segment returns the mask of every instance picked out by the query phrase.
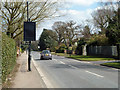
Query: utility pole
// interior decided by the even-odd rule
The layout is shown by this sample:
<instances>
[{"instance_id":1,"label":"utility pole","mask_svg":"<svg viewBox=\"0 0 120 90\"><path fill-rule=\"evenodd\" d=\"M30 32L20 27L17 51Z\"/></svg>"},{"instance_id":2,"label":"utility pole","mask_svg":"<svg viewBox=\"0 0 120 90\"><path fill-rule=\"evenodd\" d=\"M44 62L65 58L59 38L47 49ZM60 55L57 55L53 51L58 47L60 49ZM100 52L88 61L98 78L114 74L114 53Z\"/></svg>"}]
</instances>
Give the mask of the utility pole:
<instances>
[{"instance_id":1,"label":"utility pole","mask_svg":"<svg viewBox=\"0 0 120 90\"><path fill-rule=\"evenodd\" d=\"M31 66L30 68L31 62L31 41L29 41L28 54L28 71L31 71ZM27 22L30 22L29 14L28 9L28 0L27 2Z\"/></svg>"}]
</instances>

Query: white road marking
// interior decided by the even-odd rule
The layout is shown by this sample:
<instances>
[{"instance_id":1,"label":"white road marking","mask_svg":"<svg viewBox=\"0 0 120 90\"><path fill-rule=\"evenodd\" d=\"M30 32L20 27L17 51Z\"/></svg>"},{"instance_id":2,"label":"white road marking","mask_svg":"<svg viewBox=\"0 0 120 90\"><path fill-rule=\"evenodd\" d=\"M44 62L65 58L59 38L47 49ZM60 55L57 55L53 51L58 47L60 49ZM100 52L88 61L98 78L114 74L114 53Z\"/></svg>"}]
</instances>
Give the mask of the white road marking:
<instances>
[{"instance_id":1,"label":"white road marking","mask_svg":"<svg viewBox=\"0 0 120 90\"><path fill-rule=\"evenodd\" d=\"M32 57L33 65L34 63L35 67L37 70L39 74L42 78L42 79L44 82L47 88L54 88L51 84L49 80L50 79L46 79L48 78L43 74L43 72L36 63L33 59Z\"/></svg>"},{"instance_id":2,"label":"white road marking","mask_svg":"<svg viewBox=\"0 0 120 90\"><path fill-rule=\"evenodd\" d=\"M82 61L74 60L75 62L86 63L92 63L87 61ZM72 60L73 60L73 59L72 58Z\"/></svg>"},{"instance_id":3,"label":"white road marking","mask_svg":"<svg viewBox=\"0 0 120 90\"><path fill-rule=\"evenodd\" d=\"M77 67L71 65L67 65L73 68L78 69Z\"/></svg>"},{"instance_id":4,"label":"white road marking","mask_svg":"<svg viewBox=\"0 0 120 90\"><path fill-rule=\"evenodd\" d=\"M64 62L60 61L60 63L65 64Z\"/></svg>"},{"instance_id":5,"label":"white road marking","mask_svg":"<svg viewBox=\"0 0 120 90\"><path fill-rule=\"evenodd\" d=\"M58 60L54 59L52 59L56 61Z\"/></svg>"},{"instance_id":6,"label":"white road marking","mask_svg":"<svg viewBox=\"0 0 120 90\"><path fill-rule=\"evenodd\" d=\"M97 76L103 78L104 76L98 74L88 71L86 71L86 72Z\"/></svg>"}]
</instances>

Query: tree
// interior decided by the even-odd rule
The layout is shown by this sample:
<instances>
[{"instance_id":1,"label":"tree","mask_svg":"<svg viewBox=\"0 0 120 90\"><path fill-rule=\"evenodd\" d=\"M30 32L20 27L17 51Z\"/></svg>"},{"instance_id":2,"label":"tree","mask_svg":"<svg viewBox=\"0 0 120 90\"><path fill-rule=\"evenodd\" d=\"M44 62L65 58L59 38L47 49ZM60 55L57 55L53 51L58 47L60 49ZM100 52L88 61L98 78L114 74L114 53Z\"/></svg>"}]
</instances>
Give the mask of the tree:
<instances>
[{"instance_id":1,"label":"tree","mask_svg":"<svg viewBox=\"0 0 120 90\"><path fill-rule=\"evenodd\" d=\"M90 38L91 34L90 29L88 25L86 25L83 29L83 31L81 31L82 35L85 35L83 36L86 40Z\"/></svg>"},{"instance_id":2,"label":"tree","mask_svg":"<svg viewBox=\"0 0 120 90\"><path fill-rule=\"evenodd\" d=\"M23 29L23 22L26 21L27 21L27 7L26 2L23 1L19 2L9 2L5 1L7 2L2 2L2 7L0 7L0 9L2 13L2 15L0 15L0 16L2 19L3 32L6 32L9 36L10 34L10 37L14 39L20 35L21 33L22 35ZM56 6L57 4L57 2L53 2L49 0L44 0L44 2L29 2L29 13L30 21L38 22L36 23L39 24L40 22L45 20L46 19L53 17L56 12L58 7Z\"/></svg>"},{"instance_id":3,"label":"tree","mask_svg":"<svg viewBox=\"0 0 120 90\"><path fill-rule=\"evenodd\" d=\"M62 37L64 37L65 27L65 23L61 21L57 21L59 22L55 22L52 27L52 29L56 32L57 36L57 38L55 39L58 43L60 45L64 38Z\"/></svg>"},{"instance_id":4,"label":"tree","mask_svg":"<svg viewBox=\"0 0 120 90\"><path fill-rule=\"evenodd\" d=\"M105 3L101 3L102 7L101 5L102 8L98 9L94 12L92 14L94 25L95 26L100 29L101 29L101 33L104 34L105 34L107 26L108 26L108 19L113 17L114 9L115 11L114 4L111 2L107 2Z\"/></svg>"},{"instance_id":5,"label":"tree","mask_svg":"<svg viewBox=\"0 0 120 90\"><path fill-rule=\"evenodd\" d=\"M81 25L76 25L76 22L72 21L68 21L67 23L66 21L66 27L64 35L64 40L66 44L67 42L67 47L71 44L72 45L73 44L73 40L77 38L77 35L81 34L80 33L80 31Z\"/></svg>"},{"instance_id":6,"label":"tree","mask_svg":"<svg viewBox=\"0 0 120 90\"><path fill-rule=\"evenodd\" d=\"M109 45L108 42L108 36L107 38L105 34L95 34L91 37L90 38L87 42L88 45L97 46L95 45L99 46L102 46Z\"/></svg>"},{"instance_id":7,"label":"tree","mask_svg":"<svg viewBox=\"0 0 120 90\"><path fill-rule=\"evenodd\" d=\"M114 16L113 17L109 19L108 26L106 32L106 36L107 36L109 40L108 40L110 45L117 45L115 44L120 43L120 29L118 16L119 14L120 9L119 7L118 11L114 11Z\"/></svg>"},{"instance_id":8,"label":"tree","mask_svg":"<svg viewBox=\"0 0 120 90\"><path fill-rule=\"evenodd\" d=\"M65 47L69 47L70 44L73 44L73 39L76 39L78 34L80 33L80 29L79 31L80 27L81 26L75 25L77 24L73 21L64 22L58 21L60 22L55 22L52 27L53 29L56 33L58 37L57 38L56 40L60 46L61 43L63 43L67 46Z\"/></svg>"},{"instance_id":9,"label":"tree","mask_svg":"<svg viewBox=\"0 0 120 90\"><path fill-rule=\"evenodd\" d=\"M46 48L50 48L50 50L54 50L55 48L56 45L57 47L57 42L56 41L54 37L53 39L53 35L55 37L56 36L54 32L55 31L44 29L39 40L39 45L41 50L45 50Z\"/></svg>"},{"instance_id":10,"label":"tree","mask_svg":"<svg viewBox=\"0 0 120 90\"><path fill-rule=\"evenodd\" d=\"M38 51L39 50L38 46L38 42L40 41L36 40L38 41L32 41L31 45L31 49L35 51Z\"/></svg>"}]
</instances>

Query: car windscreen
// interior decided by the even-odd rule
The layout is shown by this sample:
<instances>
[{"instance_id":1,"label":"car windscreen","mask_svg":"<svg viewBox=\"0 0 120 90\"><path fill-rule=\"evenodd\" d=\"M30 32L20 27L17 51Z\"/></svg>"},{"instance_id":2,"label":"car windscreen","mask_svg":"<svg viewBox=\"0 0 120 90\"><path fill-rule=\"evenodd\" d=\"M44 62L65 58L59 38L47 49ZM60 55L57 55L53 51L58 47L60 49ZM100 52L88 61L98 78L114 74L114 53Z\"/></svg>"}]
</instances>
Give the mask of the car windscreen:
<instances>
[{"instance_id":1,"label":"car windscreen","mask_svg":"<svg viewBox=\"0 0 120 90\"><path fill-rule=\"evenodd\" d=\"M44 54L50 54L50 51L46 50L41 52Z\"/></svg>"}]
</instances>

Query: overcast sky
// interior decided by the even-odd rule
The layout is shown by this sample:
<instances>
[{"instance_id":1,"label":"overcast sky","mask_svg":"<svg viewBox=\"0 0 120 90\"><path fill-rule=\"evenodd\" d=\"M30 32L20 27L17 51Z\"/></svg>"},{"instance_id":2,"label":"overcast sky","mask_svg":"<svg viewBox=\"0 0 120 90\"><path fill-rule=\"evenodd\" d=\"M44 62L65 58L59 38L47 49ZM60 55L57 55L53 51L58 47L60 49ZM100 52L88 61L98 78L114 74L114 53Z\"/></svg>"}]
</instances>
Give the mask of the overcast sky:
<instances>
[{"instance_id":1,"label":"overcast sky","mask_svg":"<svg viewBox=\"0 0 120 90\"><path fill-rule=\"evenodd\" d=\"M72 20L76 22L77 22L78 25L82 23L87 19L91 19L91 17L92 19L91 14L95 9L100 7L99 1L102 1L100 0L64 0L66 1L64 5L64 8L61 8L59 12L57 14L61 15L65 15L60 17L59 17L49 20L46 21L41 24L40 25L38 29L37 27L37 37L36 35L37 40L38 40L43 30L43 28L49 29L53 29L51 28L54 23L54 22L59 21L68 21ZM102 0L105 1L107 0Z\"/></svg>"}]
</instances>

